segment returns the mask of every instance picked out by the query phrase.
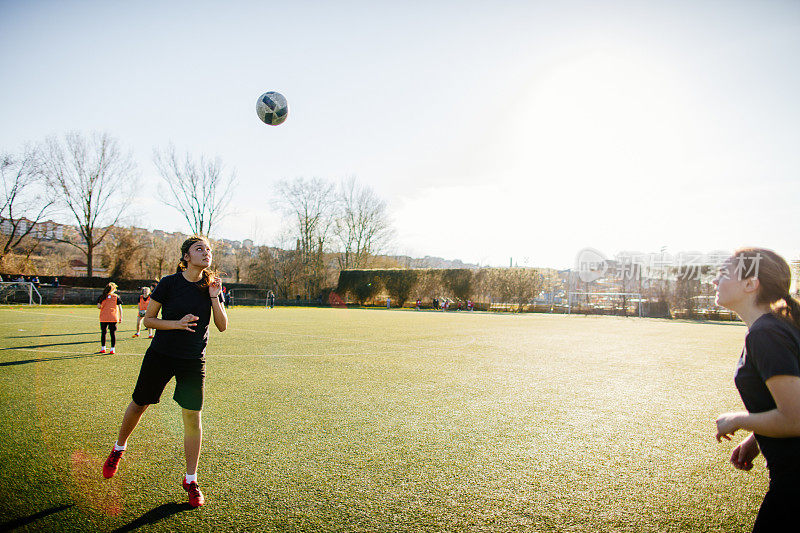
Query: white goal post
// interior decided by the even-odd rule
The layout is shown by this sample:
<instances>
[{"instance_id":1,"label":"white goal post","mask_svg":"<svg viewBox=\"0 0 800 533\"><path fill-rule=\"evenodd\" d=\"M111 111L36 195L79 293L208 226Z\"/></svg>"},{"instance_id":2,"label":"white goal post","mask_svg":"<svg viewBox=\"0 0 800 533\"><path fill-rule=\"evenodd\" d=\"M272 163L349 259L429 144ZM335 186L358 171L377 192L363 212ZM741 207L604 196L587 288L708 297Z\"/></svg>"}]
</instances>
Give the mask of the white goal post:
<instances>
[{"instance_id":1,"label":"white goal post","mask_svg":"<svg viewBox=\"0 0 800 533\"><path fill-rule=\"evenodd\" d=\"M0 304L17 304L21 303L29 305L42 304L42 298L41 294L33 282L12 281L10 282L0 282Z\"/></svg>"},{"instance_id":2,"label":"white goal post","mask_svg":"<svg viewBox=\"0 0 800 533\"><path fill-rule=\"evenodd\" d=\"M567 294L567 314L571 314L572 302L572 296L586 297L617 298L623 297L628 298L631 303L636 302L638 310L638 316L642 318L642 305L643 301L641 293L615 292L591 292L569 291Z\"/></svg>"}]
</instances>

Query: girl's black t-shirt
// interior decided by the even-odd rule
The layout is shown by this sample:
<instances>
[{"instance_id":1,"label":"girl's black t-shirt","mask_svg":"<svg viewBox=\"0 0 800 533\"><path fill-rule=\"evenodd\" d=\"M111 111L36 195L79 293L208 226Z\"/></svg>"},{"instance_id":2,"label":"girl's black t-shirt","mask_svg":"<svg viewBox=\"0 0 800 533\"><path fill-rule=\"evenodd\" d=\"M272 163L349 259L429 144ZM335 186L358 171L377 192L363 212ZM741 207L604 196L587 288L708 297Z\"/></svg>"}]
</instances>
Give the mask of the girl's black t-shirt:
<instances>
[{"instance_id":1,"label":"girl's black t-shirt","mask_svg":"<svg viewBox=\"0 0 800 533\"><path fill-rule=\"evenodd\" d=\"M788 375L800 377L800 331L784 320L770 312L755 320L745 338L745 345L736 370L735 383L747 411L751 413L765 412L776 408L776 404L766 384L767 379L777 375ZM755 437L771 471L800 468L800 437L784 438L773 438L756 434Z\"/></svg>"},{"instance_id":2,"label":"girl's black t-shirt","mask_svg":"<svg viewBox=\"0 0 800 533\"><path fill-rule=\"evenodd\" d=\"M182 330L157 330L150 346L151 350L169 356L187 359L204 358L209 335L209 326L211 315L211 299L208 292L208 288L200 288L200 282L189 282L181 272L162 278L151 295L151 299L161 304L161 318L165 320L179 320L189 313L199 317L193 332Z\"/></svg>"}]
</instances>

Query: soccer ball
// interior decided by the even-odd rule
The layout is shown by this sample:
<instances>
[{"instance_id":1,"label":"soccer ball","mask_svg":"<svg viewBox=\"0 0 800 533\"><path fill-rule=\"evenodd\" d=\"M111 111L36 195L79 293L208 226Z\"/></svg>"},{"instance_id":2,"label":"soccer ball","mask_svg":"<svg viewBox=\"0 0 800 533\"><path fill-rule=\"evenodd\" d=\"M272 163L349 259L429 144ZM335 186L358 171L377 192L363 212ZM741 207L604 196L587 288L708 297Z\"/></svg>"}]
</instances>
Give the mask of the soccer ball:
<instances>
[{"instance_id":1,"label":"soccer ball","mask_svg":"<svg viewBox=\"0 0 800 533\"><path fill-rule=\"evenodd\" d=\"M288 113L288 105L284 96L279 93L270 91L263 94L258 98L256 105L257 114L260 120L269 125L276 126L283 123L287 117Z\"/></svg>"}]
</instances>

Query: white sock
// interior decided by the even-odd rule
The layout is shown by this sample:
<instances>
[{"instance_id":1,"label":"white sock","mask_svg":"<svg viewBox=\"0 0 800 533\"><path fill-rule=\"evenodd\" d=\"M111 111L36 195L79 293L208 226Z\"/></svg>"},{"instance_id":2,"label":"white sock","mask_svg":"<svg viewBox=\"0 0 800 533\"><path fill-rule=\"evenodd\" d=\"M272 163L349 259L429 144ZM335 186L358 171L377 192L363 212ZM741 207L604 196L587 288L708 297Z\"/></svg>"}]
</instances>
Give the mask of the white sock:
<instances>
[{"instance_id":1,"label":"white sock","mask_svg":"<svg viewBox=\"0 0 800 533\"><path fill-rule=\"evenodd\" d=\"M101 346L102 351L103 350L106 350L106 346Z\"/></svg>"},{"instance_id":2,"label":"white sock","mask_svg":"<svg viewBox=\"0 0 800 533\"><path fill-rule=\"evenodd\" d=\"M197 482L197 474L192 475L186 474L185 477L186 483L188 484L192 482Z\"/></svg>"},{"instance_id":3,"label":"white sock","mask_svg":"<svg viewBox=\"0 0 800 533\"><path fill-rule=\"evenodd\" d=\"M116 451L122 450L126 450L126 445L122 446L115 442L114 449Z\"/></svg>"}]
</instances>

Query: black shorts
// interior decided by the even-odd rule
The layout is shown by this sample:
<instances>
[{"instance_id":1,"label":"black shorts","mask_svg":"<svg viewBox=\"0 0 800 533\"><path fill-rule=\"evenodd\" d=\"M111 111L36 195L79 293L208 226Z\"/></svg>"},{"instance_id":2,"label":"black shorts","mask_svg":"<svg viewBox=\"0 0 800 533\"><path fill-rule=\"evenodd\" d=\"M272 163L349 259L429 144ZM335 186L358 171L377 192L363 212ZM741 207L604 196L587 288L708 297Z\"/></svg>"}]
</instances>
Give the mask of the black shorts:
<instances>
[{"instance_id":1,"label":"black shorts","mask_svg":"<svg viewBox=\"0 0 800 533\"><path fill-rule=\"evenodd\" d=\"M777 472L770 469L770 479L769 488L760 508L752 531L755 533L781 531L787 531L788 524L798 524L798 502L800 502L800 468L795 467L782 470Z\"/></svg>"},{"instance_id":2,"label":"black shorts","mask_svg":"<svg viewBox=\"0 0 800 533\"><path fill-rule=\"evenodd\" d=\"M173 398L184 409L200 411L202 409L204 396L205 366L204 360L199 358L193 359L177 358L158 353L148 349L144 357L137 382L132 397L133 401L140 406L159 403L160 397L167 383L175 376L176 380L176 386Z\"/></svg>"}]
</instances>

